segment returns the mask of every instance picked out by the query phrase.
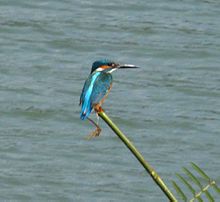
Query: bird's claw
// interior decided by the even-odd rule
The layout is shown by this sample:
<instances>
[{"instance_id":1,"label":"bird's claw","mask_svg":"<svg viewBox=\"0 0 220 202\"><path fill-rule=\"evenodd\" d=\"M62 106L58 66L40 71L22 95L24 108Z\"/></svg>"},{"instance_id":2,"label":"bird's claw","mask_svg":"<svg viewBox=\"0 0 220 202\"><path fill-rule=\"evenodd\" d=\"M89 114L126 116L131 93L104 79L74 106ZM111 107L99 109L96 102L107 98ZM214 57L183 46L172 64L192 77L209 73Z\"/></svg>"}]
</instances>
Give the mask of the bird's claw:
<instances>
[{"instance_id":1,"label":"bird's claw","mask_svg":"<svg viewBox=\"0 0 220 202\"><path fill-rule=\"evenodd\" d=\"M94 109L96 113L102 112L104 110L102 108L98 103L95 107L94 105Z\"/></svg>"},{"instance_id":2,"label":"bird's claw","mask_svg":"<svg viewBox=\"0 0 220 202\"><path fill-rule=\"evenodd\" d=\"M89 134L86 138L88 140L93 139L91 138L98 137L99 136L101 132L101 128L99 128L97 127L96 129Z\"/></svg>"}]
</instances>

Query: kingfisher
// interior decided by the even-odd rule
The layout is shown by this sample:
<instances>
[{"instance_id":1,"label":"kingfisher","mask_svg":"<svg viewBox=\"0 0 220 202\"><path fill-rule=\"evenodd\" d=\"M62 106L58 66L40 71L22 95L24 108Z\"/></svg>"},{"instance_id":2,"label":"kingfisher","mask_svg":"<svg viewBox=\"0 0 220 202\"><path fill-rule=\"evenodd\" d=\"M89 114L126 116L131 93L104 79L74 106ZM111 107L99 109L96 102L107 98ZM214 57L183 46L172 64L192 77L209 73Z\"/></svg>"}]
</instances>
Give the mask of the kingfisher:
<instances>
[{"instance_id":1,"label":"kingfisher","mask_svg":"<svg viewBox=\"0 0 220 202\"><path fill-rule=\"evenodd\" d=\"M130 64L119 64L107 59L104 59L96 61L92 64L91 72L84 84L80 98L79 106L80 105L81 105L81 109L80 118L83 120L87 119L93 124L97 127L96 128L88 137L88 139L92 138L93 137L99 136L101 132L101 129L98 124L98 113L102 110L101 106L104 102L110 91L112 87L112 83L113 79L111 73L116 70L119 69L138 68L137 66ZM97 117L97 123L94 122L89 116L93 109L96 113Z\"/></svg>"}]
</instances>

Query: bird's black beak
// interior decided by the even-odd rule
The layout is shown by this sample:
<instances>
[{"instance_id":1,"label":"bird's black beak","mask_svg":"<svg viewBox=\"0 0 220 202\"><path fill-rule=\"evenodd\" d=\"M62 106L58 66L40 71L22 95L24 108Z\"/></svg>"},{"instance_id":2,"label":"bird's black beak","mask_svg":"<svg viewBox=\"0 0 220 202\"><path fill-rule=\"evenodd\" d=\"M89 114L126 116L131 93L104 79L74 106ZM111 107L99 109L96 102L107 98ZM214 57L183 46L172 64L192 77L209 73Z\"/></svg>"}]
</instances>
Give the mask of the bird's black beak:
<instances>
[{"instance_id":1,"label":"bird's black beak","mask_svg":"<svg viewBox=\"0 0 220 202\"><path fill-rule=\"evenodd\" d=\"M119 69L123 69L136 68L140 68L136 66L131 64L120 64L122 65L118 65L117 68Z\"/></svg>"},{"instance_id":2,"label":"bird's black beak","mask_svg":"<svg viewBox=\"0 0 220 202\"><path fill-rule=\"evenodd\" d=\"M118 64L114 63L108 70L108 72L112 73L114 71L118 69L127 69L136 68L140 68L136 66L131 64Z\"/></svg>"}]
</instances>

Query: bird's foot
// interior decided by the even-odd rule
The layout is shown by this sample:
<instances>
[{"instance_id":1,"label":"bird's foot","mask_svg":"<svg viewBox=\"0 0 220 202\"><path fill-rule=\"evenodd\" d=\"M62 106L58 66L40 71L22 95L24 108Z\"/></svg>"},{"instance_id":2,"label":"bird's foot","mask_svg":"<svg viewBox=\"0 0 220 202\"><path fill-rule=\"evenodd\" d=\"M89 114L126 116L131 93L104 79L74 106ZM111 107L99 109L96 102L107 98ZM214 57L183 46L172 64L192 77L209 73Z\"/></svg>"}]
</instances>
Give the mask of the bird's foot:
<instances>
[{"instance_id":1,"label":"bird's foot","mask_svg":"<svg viewBox=\"0 0 220 202\"><path fill-rule=\"evenodd\" d=\"M96 113L98 113L104 111L101 106L102 105L96 104L98 105L94 106L94 109Z\"/></svg>"},{"instance_id":2,"label":"bird's foot","mask_svg":"<svg viewBox=\"0 0 220 202\"><path fill-rule=\"evenodd\" d=\"M97 127L96 129L89 134L86 138L88 140L93 139L91 138L98 137L99 136L101 132L101 128Z\"/></svg>"}]
</instances>

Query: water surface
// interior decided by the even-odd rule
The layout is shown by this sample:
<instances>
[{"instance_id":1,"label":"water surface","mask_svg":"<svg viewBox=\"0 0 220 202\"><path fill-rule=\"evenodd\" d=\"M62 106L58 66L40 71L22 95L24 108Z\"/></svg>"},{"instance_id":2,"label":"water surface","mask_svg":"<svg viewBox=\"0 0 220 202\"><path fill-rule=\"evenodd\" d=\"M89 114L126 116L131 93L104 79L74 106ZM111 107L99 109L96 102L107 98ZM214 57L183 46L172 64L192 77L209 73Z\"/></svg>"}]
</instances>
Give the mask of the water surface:
<instances>
[{"instance_id":1,"label":"water surface","mask_svg":"<svg viewBox=\"0 0 220 202\"><path fill-rule=\"evenodd\" d=\"M181 172L181 168L194 161L219 183L220 179L219 141L220 101L220 23L219 19L220 3L214 0L200 1L195 0L191 1L110 1L52 1L2 0L0 4L0 131L0 196L1 200L78 201L165 201L166 199L128 150L104 123L100 121L103 131L100 137L87 142L84 138L93 128L90 123L79 119L80 109L78 105L80 93L84 82L90 71L91 63L96 59L109 58L121 63L132 63L142 67L137 70L115 72L113 88L103 107L109 115L136 145L151 164L159 173L167 184L171 186L170 180L176 180L175 173Z\"/></svg>"}]
</instances>

